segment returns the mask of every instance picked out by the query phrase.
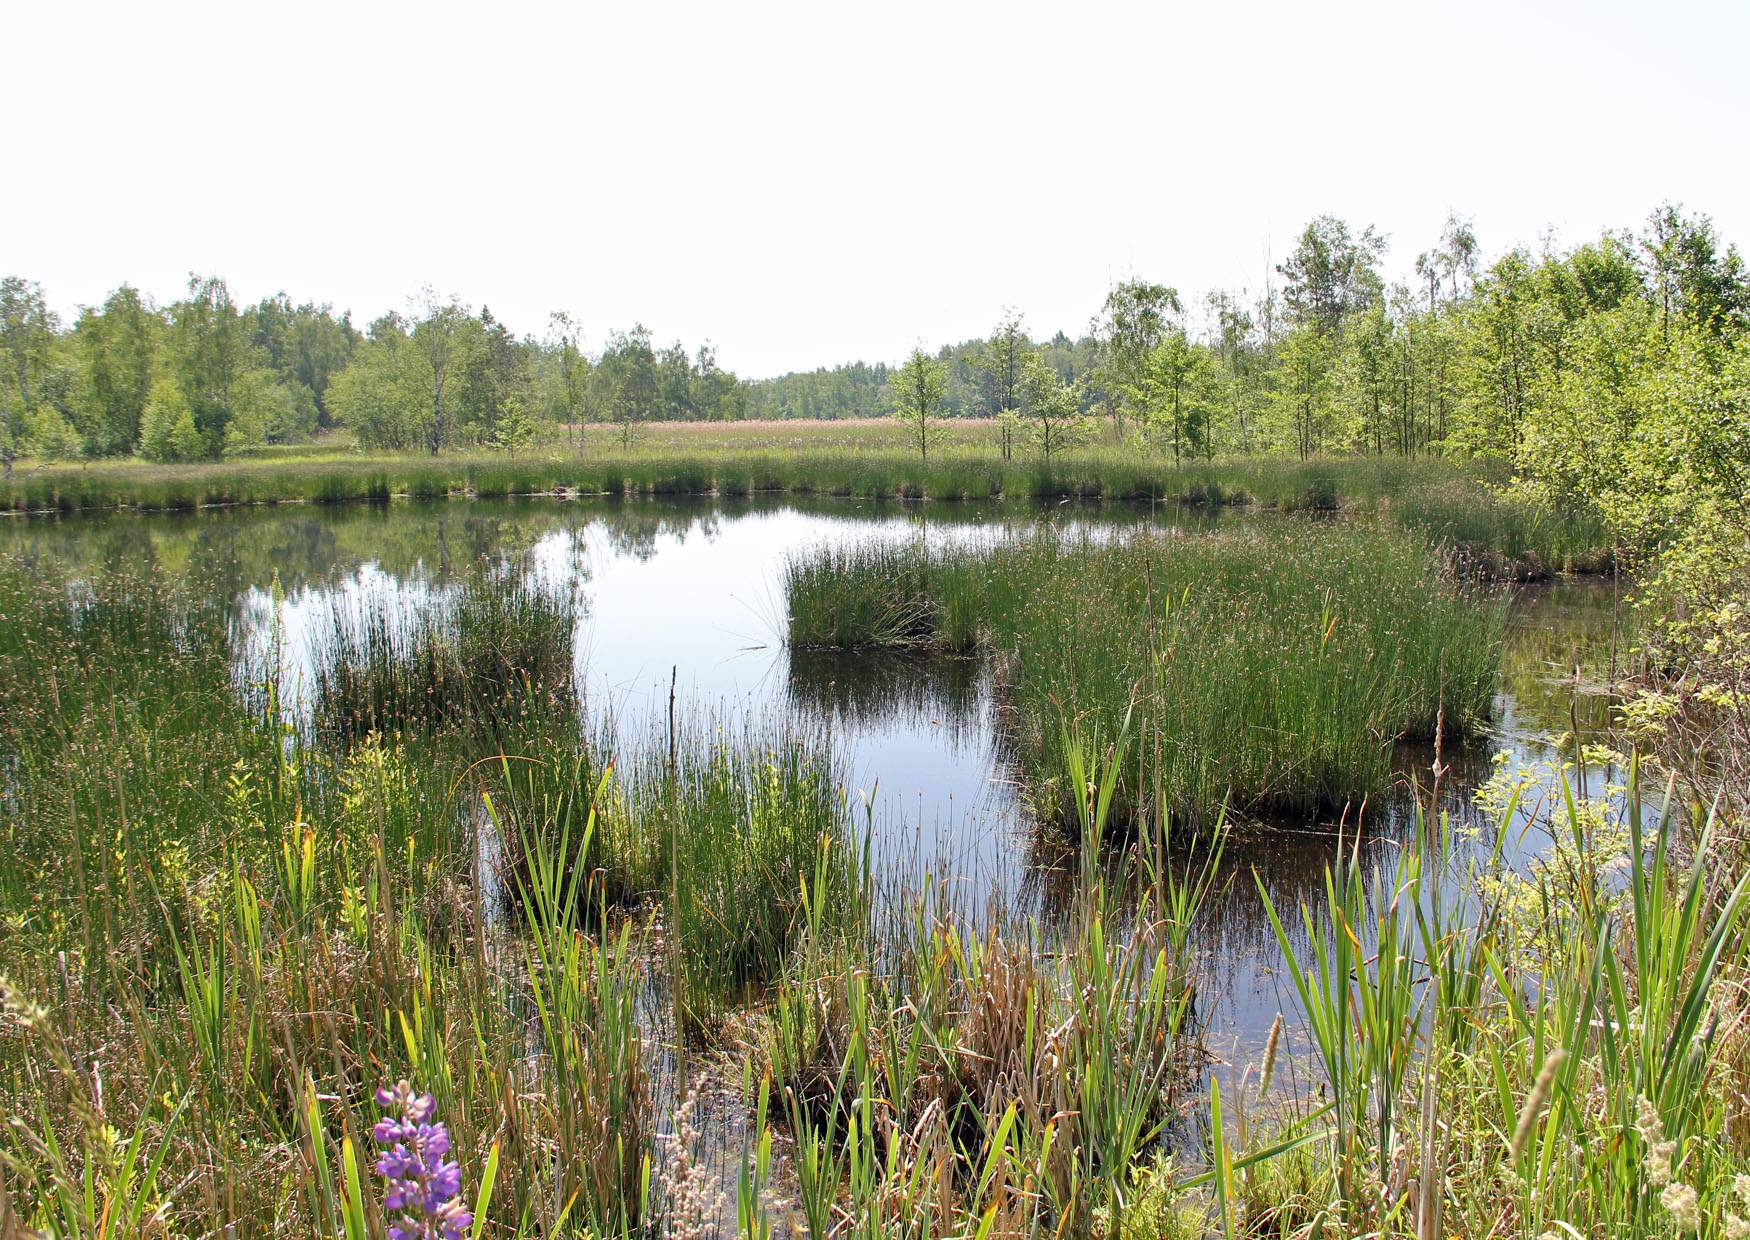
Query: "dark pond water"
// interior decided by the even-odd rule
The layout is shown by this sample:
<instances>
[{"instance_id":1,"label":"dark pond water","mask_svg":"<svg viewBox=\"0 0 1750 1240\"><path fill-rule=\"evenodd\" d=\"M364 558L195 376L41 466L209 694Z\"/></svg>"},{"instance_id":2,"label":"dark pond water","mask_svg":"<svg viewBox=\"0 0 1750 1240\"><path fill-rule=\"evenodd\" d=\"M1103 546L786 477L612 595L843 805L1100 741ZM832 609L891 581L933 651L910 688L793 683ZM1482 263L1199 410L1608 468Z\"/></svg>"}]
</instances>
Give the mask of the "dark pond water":
<instances>
[{"instance_id":1,"label":"dark pond water","mask_svg":"<svg viewBox=\"0 0 1750 1240\"><path fill-rule=\"evenodd\" d=\"M682 711L720 724L790 718L827 731L855 804L866 802L876 870L898 888L916 884L927 870L961 885L960 906L977 909L995 898L1018 912L1048 914L1057 882L1039 867L1033 832L1002 770L987 674L976 660L835 658L787 650L781 568L787 554L828 542L881 539L939 544L1004 538L1042 523L1114 538L1155 526L1193 531L1224 522L1293 518L1111 506L1028 510L977 504L916 506L786 501L460 502L0 522L0 550L78 566L154 563L172 572L193 572L235 600L239 618L259 642L277 625L288 683L308 681L311 634L330 608L374 605L386 597L417 603L438 601L462 569L483 557L519 555L547 584L580 592L577 672L588 708L630 736L646 735L666 715L672 682ZM1601 725L1608 703L1594 692L1575 692L1575 668L1601 668L1609 657L1613 608L1609 582L1566 580L1515 592L1496 722L1488 735L1450 751L1444 804L1458 822L1475 821L1471 795L1499 751L1522 763L1550 757L1553 734ZM1257 873L1279 909L1322 894L1322 871L1336 853L1334 822L1279 823L1231 844L1226 866L1231 882L1210 907L1199 937L1210 986L1204 1008L1210 1050L1231 1065L1254 1053L1278 1010L1293 1011L1278 951L1251 875ZM1413 784L1428 782L1429 752L1404 752L1398 792L1368 812L1367 850L1395 849L1409 823ZM1522 860L1539 841L1514 833L1511 852Z\"/></svg>"}]
</instances>

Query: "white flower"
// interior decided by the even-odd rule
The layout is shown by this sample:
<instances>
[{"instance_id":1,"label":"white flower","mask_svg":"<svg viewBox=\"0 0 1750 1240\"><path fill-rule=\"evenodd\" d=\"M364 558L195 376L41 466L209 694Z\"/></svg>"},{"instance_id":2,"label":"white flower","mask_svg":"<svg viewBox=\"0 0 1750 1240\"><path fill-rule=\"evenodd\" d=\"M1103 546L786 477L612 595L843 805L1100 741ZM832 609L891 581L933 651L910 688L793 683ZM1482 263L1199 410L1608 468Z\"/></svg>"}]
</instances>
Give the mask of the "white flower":
<instances>
[{"instance_id":1,"label":"white flower","mask_svg":"<svg viewBox=\"0 0 1750 1240\"><path fill-rule=\"evenodd\" d=\"M1661 1187L1670 1183L1672 1164L1676 1151L1676 1141L1663 1140L1652 1144L1646 1156L1645 1165L1652 1187Z\"/></svg>"},{"instance_id":2,"label":"white flower","mask_svg":"<svg viewBox=\"0 0 1750 1240\"><path fill-rule=\"evenodd\" d=\"M1637 1113L1636 1128L1649 1144L1655 1144L1664 1140L1662 1121L1656 1105L1643 1096L1637 1099ZM1636 1023L1632 1014L1630 1024Z\"/></svg>"},{"instance_id":3,"label":"white flower","mask_svg":"<svg viewBox=\"0 0 1750 1240\"><path fill-rule=\"evenodd\" d=\"M1694 1188L1680 1182L1672 1182L1664 1190L1660 1198L1661 1204L1669 1211L1676 1226L1683 1231L1698 1230L1701 1223L1698 1194Z\"/></svg>"}]
</instances>

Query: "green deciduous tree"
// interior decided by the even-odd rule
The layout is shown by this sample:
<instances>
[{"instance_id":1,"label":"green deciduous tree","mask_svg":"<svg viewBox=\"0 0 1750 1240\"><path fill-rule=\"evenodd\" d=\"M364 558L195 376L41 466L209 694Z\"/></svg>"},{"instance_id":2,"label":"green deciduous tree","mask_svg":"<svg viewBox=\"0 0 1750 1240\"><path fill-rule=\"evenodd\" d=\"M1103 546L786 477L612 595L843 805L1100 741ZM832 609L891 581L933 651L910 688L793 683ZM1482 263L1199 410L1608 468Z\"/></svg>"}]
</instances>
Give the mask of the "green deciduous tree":
<instances>
[{"instance_id":1,"label":"green deciduous tree","mask_svg":"<svg viewBox=\"0 0 1750 1240\"><path fill-rule=\"evenodd\" d=\"M1014 430L1018 422L1018 411L1021 401L1022 373L1027 361L1029 344L1024 328L1023 315L1007 307L974 362L979 379L981 411L997 420L1000 448L1005 461L1012 457Z\"/></svg>"},{"instance_id":2,"label":"green deciduous tree","mask_svg":"<svg viewBox=\"0 0 1750 1240\"><path fill-rule=\"evenodd\" d=\"M7 362L5 387L0 389L0 458L7 476L11 475L15 459L23 445L27 418L35 408L36 396L33 386L48 367L56 327L39 284L12 275L0 279L0 346Z\"/></svg>"},{"instance_id":3,"label":"green deciduous tree","mask_svg":"<svg viewBox=\"0 0 1750 1240\"><path fill-rule=\"evenodd\" d=\"M489 440L491 446L499 450L513 454L524 450L534 441L537 429L534 420L528 413L526 401L521 395L513 394L508 399Z\"/></svg>"},{"instance_id":4,"label":"green deciduous tree","mask_svg":"<svg viewBox=\"0 0 1750 1240\"><path fill-rule=\"evenodd\" d=\"M200 459L208 453L206 442L199 430L180 384L165 377L154 382L142 418L140 453L148 459L166 463L186 462Z\"/></svg>"},{"instance_id":5,"label":"green deciduous tree","mask_svg":"<svg viewBox=\"0 0 1750 1240\"><path fill-rule=\"evenodd\" d=\"M1383 300L1357 313L1341 345L1338 380L1348 410L1352 443L1362 450L1382 456L1397 424L1393 401L1397 394L1395 341L1398 329L1387 313Z\"/></svg>"},{"instance_id":6,"label":"green deciduous tree","mask_svg":"<svg viewBox=\"0 0 1750 1240\"><path fill-rule=\"evenodd\" d=\"M1047 463L1057 453L1082 441L1085 437L1087 420L1082 412L1077 392L1046 359L1042 352L1027 353L1023 363L1019 386L1021 397L1021 413L1029 427L1033 441Z\"/></svg>"},{"instance_id":7,"label":"green deciduous tree","mask_svg":"<svg viewBox=\"0 0 1750 1240\"><path fill-rule=\"evenodd\" d=\"M534 376L528 349L484 306L477 319L468 319L463 325L461 362L455 369L456 410L451 439L459 443L496 442L498 425L514 399L522 404L522 414L533 426Z\"/></svg>"},{"instance_id":8,"label":"green deciduous tree","mask_svg":"<svg viewBox=\"0 0 1750 1240\"><path fill-rule=\"evenodd\" d=\"M640 427L655 417L659 395L656 355L651 342L651 333L641 324L636 324L629 332L612 332L592 373L599 394L598 405L620 429L622 446L629 445Z\"/></svg>"},{"instance_id":9,"label":"green deciduous tree","mask_svg":"<svg viewBox=\"0 0 1750 1240\"><path fill-rule=\"evenodd\" d=\"M1685 215L1680 206L1667 202L1651 214L1640 243L1659 310L1661 328L1668 330L1674 317L1719 338L1750 327L1750 280L1735 245L1723 247L1707 215Z\"/></svg>"},{"instance_id":10,"label":"green deciduous tree","mask_svg":"<svg viewBox=\"0 0 1750 1240\"><path fill-rule=\"evenodd\" d=\"M926 460L930 444L936 439L945 382L944 367L919 348L914 348L906 363L892 375L893 415L906 425L910 438Z\"/></svg>"},{"instance_id":11,"label":"green deciduous tree","mask_svg":"<svg viewBox=\"0 0 1750 1240\"><path fill-rule=\"evenodd\" d=\"M1296 322L1329 337L1338 334L1346 317L1379 299L1383 287L1377 267L1387 241L1370 226L1356 236L1345 221L1325 214L1312 220L1301 234L1292 253L1276 270L1285 280L1284 299Z\"/></svg>"},{"instance_id":12,"label":"green deciduous tree","mask_svg":"<svg viewBox=\"0 0 1750 1240\"><path fill-rule=\"evenodd\" d=\"M385 327L373 332L373 339L356 350L351 364L333 379L329 393L330 414L340 424L350 428L361 448L399 450L430 446L430 406L426 364L408 340Z\"/></svg>"},{"instance_id":13,"label":"green deciduous tree","mask_svg":"<svg viewBox=\"0 0 1750 1240\"><path fill-rule=\"evenodd\" d=\"M429 397L428 448L435 455L452 441L454 430L450 414L454 399L446 400L446 389L463 356L470 319L465 308L452 299L446 302L428 285L415 301L416 318L411 334L410 344L414 355L423 363Z\"/></svg>"},{"instance_id":14,"label":"green deciduous tree","mask_svg":"<svg viewBox=\"0 0 1750 1240\"><path fill-rule=\"evenodd\" d=\"M1219 396L1229 442L1242 454L1253 451L1262 380L1268 369L1268 358L1255 336L1253 316L1236 294L1218 290L1207 297L1206 304L1215 328L1212 343L1220 373Z\"/></svg>"},{"instance_id":15,"label":"green deciduous tree","mask_svg":"<svg viewBox=\"0 0 1750 1240\"><path fill-rule=\"evenodd\" d=\"M548 350L554 361L553 403L558 419L567 429L576 449L582 449L590 364L582 352L582 332L570 315L561 311L550 315Z\"/></svg>"},{"instance_id":16,"label":"green deciduous tree","mask_svg":"<svg viewBox=\"0 0 1750 1240\"><path fill-rule=\"evenodd\" d=\"M187 297L171 306L171 363L184 400L203 445L203 456L218 457L226 444L229 425L236 412L235 404L239 381L255 362L253 348L225 281L213 276L190 276Z\"/></svg>"},{"instance_id":17,"label":"green deciduous tree","mask_svg":"<svg viewBox=\"0 0 1750 1240\"><path fill-rule=\"evenodd\" d=\"M1185 332L1175 327L1167 331L1144 363L1141 384L1133 391L1132 400L1152 434L1162 434L1170 444L1176 464L1186 456L1195 456L1203 450L1208 425L1213 366L1208 352L1190 341Z\"/></svg>"},{"instance_id":18,"label":"green deciduous tree","mask_svg":"<svg viewBox=\"0 0 1750 1240\"><path fill-rule=\"evenodd\" d=\"M336 317L329 305L306 304L294 306L283 291L249 309L244 316L250 339L264 363L283 382L300 384L310 391L321 426L331 423L325 399L330 381L347 363L359 338L347 315Z\"/></svg>"},{"instance_id":19,"label":"green deciduous tree","mask_svg":"<svg viewBox=\"0 0 1750 1240\"><path fill-rule=\"evenodd\" d=\"M74 351L81 367L83 391L76 420L93 455L107 455L132 452L139 442L142 416L150 392L155 357L161 345L162 321L137 290L125 284L110 294L100 309L88 308L81 313L74 331Z\"/></svg>"},{"instance_id":20,"label":"green deciduous tree","mask_svg":"<svg viewBox=\"0 0 1750 1240\"><path fill-rule=\"evenodd\" d=\"M1300 459L1305 460L1322 450L1331 427L1330 375L1332 343L1309 323L1294 330L1284 337L1279 349L1279 377L1274 399L1277 414L1287 442Z\"/></svg>"},{"instance_id":21,"label":"green deciduous tree","mask_svg":"<svg viewBox=\"0 0 1750 1240\"><path fill-rule=\"evenodd\" d=\"M1098 380L1120 437L1126 412L1143 420L1154 403L1150 358L1170 330L1177 329L1182 307L1176 288L1138 280L1122 282L1110 291L1095 325L1095 337L1099 341L1100 357Z\"/></svg>"}]
</instances>

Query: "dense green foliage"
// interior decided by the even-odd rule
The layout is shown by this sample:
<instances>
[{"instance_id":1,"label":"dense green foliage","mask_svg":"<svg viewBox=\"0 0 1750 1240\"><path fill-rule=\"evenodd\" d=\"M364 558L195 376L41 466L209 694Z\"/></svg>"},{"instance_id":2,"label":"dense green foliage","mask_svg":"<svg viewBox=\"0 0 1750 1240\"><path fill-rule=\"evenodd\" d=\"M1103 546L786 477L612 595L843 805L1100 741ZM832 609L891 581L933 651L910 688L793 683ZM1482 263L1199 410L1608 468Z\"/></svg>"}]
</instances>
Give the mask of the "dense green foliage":
<instances>
[{"instance_id":1,"label":"dense green foliage","mask_svg":"<svg viewBox=\"0 0 1750 1240\"><path fill-rule=\"evenodd\" d=\"M653 419L735 419L746 412L745 385L720 367L708 344L690 355L678 342L658 349L644 327L610 334L594 358L584 356L578 331L566 316L556 314L545 338L518 338L484 306L476 313L425 290L406 314L386 313L361 331L329 305L294 305L282 294L240 307L221 278L191 277L187 296L161 308L126 284L64 326L48 308L40 286L9 276L0 290L0 338L7 360L0 376L0 445L8 471L18 455L63 460L137 454L154 461L177 463L256 453L266 446L305 442L323 430L345 427L359 446L372 449L522 448L556 426L592 418L634 426Z\"/></svg>"}]
</instances>

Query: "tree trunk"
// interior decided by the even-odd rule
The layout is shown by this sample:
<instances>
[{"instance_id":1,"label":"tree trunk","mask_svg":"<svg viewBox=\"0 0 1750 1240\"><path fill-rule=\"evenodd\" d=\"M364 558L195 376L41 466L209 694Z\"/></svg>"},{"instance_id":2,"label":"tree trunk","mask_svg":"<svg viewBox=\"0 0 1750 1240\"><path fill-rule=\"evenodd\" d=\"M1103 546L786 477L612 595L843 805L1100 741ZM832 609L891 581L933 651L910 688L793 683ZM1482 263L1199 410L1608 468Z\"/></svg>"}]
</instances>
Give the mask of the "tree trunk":
<instances>
[{"instance_id":1,"label":"tree trunk","mask_svg":"<svg viewBox=\"0 0 1750 1240\"><path fill-rule=\"evenodd\" d=\"M443 380L440 376L434 382L434 417L430 450L432 455L437 455L440 451L444 436L442 401Z\"/></svg>"}]
</instances>

